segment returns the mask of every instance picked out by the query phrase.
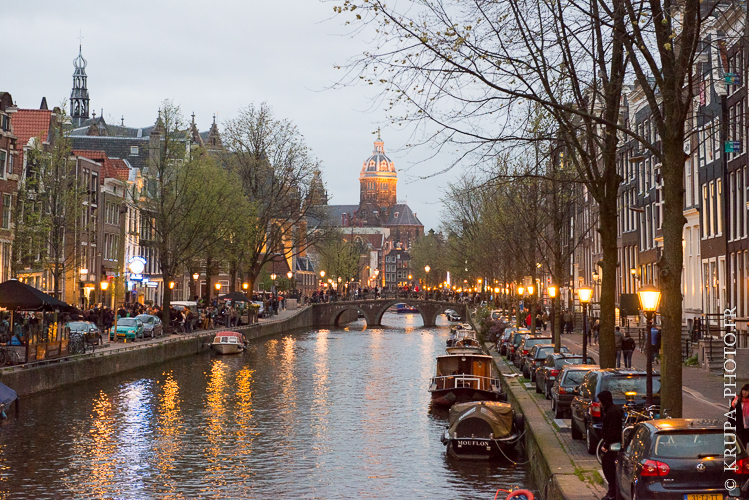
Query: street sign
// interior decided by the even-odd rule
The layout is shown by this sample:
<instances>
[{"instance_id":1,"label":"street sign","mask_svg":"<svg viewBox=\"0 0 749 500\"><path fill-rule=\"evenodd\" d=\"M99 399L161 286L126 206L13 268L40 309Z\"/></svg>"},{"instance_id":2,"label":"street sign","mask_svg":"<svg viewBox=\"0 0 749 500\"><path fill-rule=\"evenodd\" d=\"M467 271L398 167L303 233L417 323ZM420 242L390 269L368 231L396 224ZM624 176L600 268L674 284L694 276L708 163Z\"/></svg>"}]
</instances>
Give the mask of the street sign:
<instances>
[{"instance_id":1,"label":"street sign","mask_svg":"<svg viewBox=\"0 0 749 500\"><path fill-rule=\"evenodd\" d=\"M725 144L724 152L727 153L737 153L741 152L741 141L726 141Z\"/></svg>"},{"instance_id":2,"label":"street sign","mask_svg":"<svg viewBox=\"0 0 749 500\"><path fill-rule=\"evenodd\" d=\"M741 78L739 73L735 73L726 72L724 75L725 82L726 84L735 85L741 85Z\"/></svg>"}]
</instances>

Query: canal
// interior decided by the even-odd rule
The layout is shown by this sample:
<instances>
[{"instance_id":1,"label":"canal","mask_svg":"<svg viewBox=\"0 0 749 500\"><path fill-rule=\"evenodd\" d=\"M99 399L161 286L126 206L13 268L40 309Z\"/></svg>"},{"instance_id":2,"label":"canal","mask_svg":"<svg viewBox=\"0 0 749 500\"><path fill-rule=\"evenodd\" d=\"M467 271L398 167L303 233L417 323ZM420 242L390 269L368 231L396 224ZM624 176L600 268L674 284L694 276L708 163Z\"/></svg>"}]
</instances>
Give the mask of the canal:
<instances>
[{"instance_id":1,"label":"canal","mask_svg":"<svg viewBox=\"0 0 749 500\"><path fill-rule=\"evenodd\" d=\"M427 386L434 369L435 356L443 353L448 331L444 317L438 327L422 328L420 315L385 314L382 328L370 329L357 322L344 329L321 330L257 339L244 354L232 356L199 355L23 399L20 417L3 421L0 430L0 499L191 499L195 498L320 499L374 498L389 499L492 499L497 489L526 484L527 470L505 462L470 463L448 460L439 438L446 426L446 413L431 410Z\"/></svg>"}]
</instances>

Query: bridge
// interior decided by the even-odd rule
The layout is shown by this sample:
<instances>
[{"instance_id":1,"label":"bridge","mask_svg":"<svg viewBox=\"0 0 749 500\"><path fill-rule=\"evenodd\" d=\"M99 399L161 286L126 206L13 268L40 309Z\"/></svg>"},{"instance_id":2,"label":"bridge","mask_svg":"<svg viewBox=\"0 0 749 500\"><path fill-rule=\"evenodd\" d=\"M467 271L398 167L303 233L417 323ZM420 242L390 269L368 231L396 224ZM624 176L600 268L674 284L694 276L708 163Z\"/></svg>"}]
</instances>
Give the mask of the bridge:
<instances>
[{"instance_id":1,"label":"bridge","mask_svg":"<svg viewBox=\"0 0 749 500\"><path fill-rule=\"evenodd\" d=\"M364 315L368 326L381 326L382 315L394 304L404 303L418 310L422 317L424 326L434 326L437 316L449 309L454 310L465 319L468 307L462 303L411 298L381 298L376 299L345 301L338 301L313 305L312 310L314 325L319 326L338 326L338 322L342 314L348 310L354 310Z\"/></svg>"}]
</instances>

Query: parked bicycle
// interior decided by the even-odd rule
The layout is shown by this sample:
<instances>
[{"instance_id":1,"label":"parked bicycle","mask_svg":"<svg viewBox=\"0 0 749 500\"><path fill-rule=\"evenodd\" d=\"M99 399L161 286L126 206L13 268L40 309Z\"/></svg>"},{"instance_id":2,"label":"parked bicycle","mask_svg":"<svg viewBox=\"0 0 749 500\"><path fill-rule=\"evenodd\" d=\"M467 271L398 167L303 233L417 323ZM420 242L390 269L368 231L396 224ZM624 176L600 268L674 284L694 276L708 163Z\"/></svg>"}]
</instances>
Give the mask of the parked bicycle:
<instances>
[{"instance_id":1,"label":"parked bicycle","mask_svg":"<svg viewBox=\"0 0 749 500\"><path fill-rule=\"evenodd\" d=\"M18 354L15 350L6 348L0 348L0 366L10 365L21 364L20 356Z\"/></svg>"},{"instance_id":2,"label":"parked bicycle","mask_svg":"<svg viewBox=\"0 0 749 500\"><path fill-rule=\"evenodd\" d=\"M86 354L86 352L95 352L95 344L88 342L84 334L79 332L71 332L68 346L68 350L69 354Z\"/></svg>"},{"instance_id":3,"label":"parked bicycle","mask_svg":"<svg viewBox=\"0 0 749 500\"><path fill-rule=\"evenodd\" d=\"M664 409L663 415L661 415L660 405L651 405L640 409L639 405L631 402L623 405L624 418L622 430L622 442L626 441L636 424L645 421L660 418L671 418L666 415L667 410ZM602 463L602 454L601 449L603 445L603 439L601 439L596 448L596 456L599 463Z\"/></svg>"}]
</instances>

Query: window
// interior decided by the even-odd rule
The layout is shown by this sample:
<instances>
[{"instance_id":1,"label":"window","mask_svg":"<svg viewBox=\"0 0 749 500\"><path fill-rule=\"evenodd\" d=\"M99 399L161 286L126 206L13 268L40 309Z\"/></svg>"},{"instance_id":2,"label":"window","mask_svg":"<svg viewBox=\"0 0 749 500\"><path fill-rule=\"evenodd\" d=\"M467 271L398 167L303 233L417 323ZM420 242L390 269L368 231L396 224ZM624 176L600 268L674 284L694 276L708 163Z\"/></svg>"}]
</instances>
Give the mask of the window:
<instances>
[{"instance_id":1,"label":"window","mask_svg":"<svg viewBox=\"0 0 749 500\"><path fill-rule=\"evenodd\" d=\"M137 146L131 146L130 149L130 155L133 156L138 156L139 152L139 147Z\"/></svg>"},{"instance_id":2,"label":"window","mask_svg":"<svg viewBox=\"0 0 749 500\"><path fill-rule=\"evenodd\" d=\"M7 156L8 156L6 151L2 150L0 150L0 175L4 176L5 170L6 172Z\"/></svg>"},{"instance_id":3,"label":"window","mask_svg":"<svg viewBox=\"0 0 749 500\"><path fill-rule=\"evenodd\" d=\"M4 193L2 203L2 229L10 229L11 219L11 213L12 195Z\"/></svg>"},{"instance_id":4,"label":"window","mask_svg":"<svg viewBox=\"0 0 749 500\"><path fill-rule=\"evenodd\" d=\"M717 235L722 235L723 213L723 206L724 202L722 190L722 179L718 178L716 181L717 190L716 201L716 225Z\"/></svg>"},{"instance_id":5,"label":"window","mask_svg":"<svg viewBox=\"0 0 749 500\"><path fill-rule=\"evenodd\" d=\"M394 218L398 218L399 216L399 212L395 212L394 214Z\"/></svg>"}]
</instances>

